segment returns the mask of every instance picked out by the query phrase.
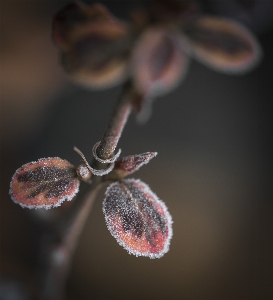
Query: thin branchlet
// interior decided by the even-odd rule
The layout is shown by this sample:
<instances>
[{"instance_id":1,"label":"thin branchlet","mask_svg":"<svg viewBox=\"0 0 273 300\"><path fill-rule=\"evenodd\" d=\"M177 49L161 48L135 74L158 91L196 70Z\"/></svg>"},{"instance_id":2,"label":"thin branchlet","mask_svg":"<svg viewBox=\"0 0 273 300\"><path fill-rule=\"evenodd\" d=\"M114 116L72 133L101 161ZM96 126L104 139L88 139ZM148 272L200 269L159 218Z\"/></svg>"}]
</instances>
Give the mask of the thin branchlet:
<instances>
[{"instance_id":1,"label":"thin branchlet","mask_svg":"<svg viewBox=\"0 0 273 300\"><path fill-rule=\"evenodd\" d=\"M103 177L99 177L95 176L91 185L86 186L79 194L77 198L69 210L63 217L51 238L51 241L48 246L49 250L45 258L47 265L43 278L45 279L40 290L40 299L46 300L53 299L59 299L63 296L66 279L68 275L72 257L79 240L80 235L88 217L97 194L103 183ZM106 130L98 147L97 154L101 159L108 159L112 157L125 125L132 110L132 105L134 94L130 83L126 83L123 89L121 96L109 122ZM89 170L93 173L94 169L88 162L80 150L75 147L74 150L81 156ZM63 257L57 265L55 261L56 256ZM102 167L100 162L95 162L91 165ZM96 170L102 172L105 170Z\"/></svg>"}]
</instances>

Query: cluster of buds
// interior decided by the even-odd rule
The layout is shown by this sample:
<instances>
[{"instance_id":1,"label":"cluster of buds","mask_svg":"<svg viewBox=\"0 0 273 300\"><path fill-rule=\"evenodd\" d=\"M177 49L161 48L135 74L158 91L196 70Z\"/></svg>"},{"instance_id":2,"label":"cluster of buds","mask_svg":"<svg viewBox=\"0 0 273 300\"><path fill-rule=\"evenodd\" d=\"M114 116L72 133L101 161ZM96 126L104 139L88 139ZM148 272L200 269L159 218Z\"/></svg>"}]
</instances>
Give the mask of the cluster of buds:
<instances>
[{"instance_id":1,"label":"cluster of buds","mask_svg":"<svg viewBox=\"0 0 273 300\"><path fill-rule=\"evenodd\" d=\"M248 29L234 21L202 14L194 0L163 0L159 1L147 1L148 9L132 14L132 22L126 22L116 19L101 3L89 6L79 2L68 5L55 16L53 24L53 39L61 51L63 64L68 74L76 81L93 88L103 88L117 84L129 78L133 83L140 96L134 105L140 118L147 118L151 102L155 97L171 90L181 82L188 68L190 57L194 58L217 71L234 74L241 74L254 68L261 59L261 50L258 42Z\"/></svg>"}]
</instances>

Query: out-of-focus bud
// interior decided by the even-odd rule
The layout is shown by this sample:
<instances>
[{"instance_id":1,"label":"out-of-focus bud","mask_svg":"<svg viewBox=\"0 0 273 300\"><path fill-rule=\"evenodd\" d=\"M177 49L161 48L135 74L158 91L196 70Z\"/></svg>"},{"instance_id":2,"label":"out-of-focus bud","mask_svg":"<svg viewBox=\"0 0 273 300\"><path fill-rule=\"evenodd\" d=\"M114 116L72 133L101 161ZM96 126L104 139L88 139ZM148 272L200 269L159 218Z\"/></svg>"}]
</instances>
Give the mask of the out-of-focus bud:
<instances>
[{"instance_id":1,"label":"out-of-focus bud","mask_svg":"<svg viewBox=\"0 0 273 300\"><path fill-rule=\"evenodd\" d=\"M250 31L240 24L231 20L223 19L207 16L195 18L197 19L185 26L184 31L190 41L194 58L218 71L226 73L241 74L247 72L258 64L261 58L261 48L259 43Z\"/></svg>"},{"instance_id":2,"label":"out-of-focus bud","mask_svg":"<svg viewBox=\"0 0 273 300\"><path fill-rule=\"evenodd\" d=\"M124 23L113 17L103 5L97 4L90 6L77 2L67 6L54 17L53 24L53 38L56 44L62 51L62 61L65 69L74 80L86 86L97 88L105 87L113 85L121 81L126 77L128 56L133 41L129 33L129 27Z\"/></svg>"}]
</instances>

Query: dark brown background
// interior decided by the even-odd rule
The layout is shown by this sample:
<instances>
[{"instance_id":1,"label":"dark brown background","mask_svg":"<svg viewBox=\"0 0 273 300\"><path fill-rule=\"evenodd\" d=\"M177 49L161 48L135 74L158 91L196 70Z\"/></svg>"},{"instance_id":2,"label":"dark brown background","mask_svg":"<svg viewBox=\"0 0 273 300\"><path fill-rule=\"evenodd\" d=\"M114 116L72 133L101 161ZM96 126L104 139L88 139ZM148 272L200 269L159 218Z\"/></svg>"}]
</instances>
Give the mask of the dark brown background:
<instances>
[{"instance_id":1,"label":"dark brown background","mask_svg":"<svg viewBox=\"0 0 273 300\"><path fill-rule=\"evenodd\" d=\"M176 90L154 102L153 116L147 124L139 126L131 116L120 143L124 155L156 150L159 154L149 165L142 168L134 177L141 178L167 205L174 219L174 234L169 253L159 260L132 257L118 245L107 230L101 208L102 192L91 214L77 250L68 284L68 299L125 300L131 299L236 300L268 300L273 298L273 259L272 134L273 34L271 21L273 17L271 0L255 1L231 1L234 5L228 6L220 1L207 1L202 3L209 12L228 15L246 23L256 32L264 51L264 59L258 68L245 76L230 76L217 73L193 61L184 81ZM1 154L0 217L1 250L0 255L0 299L29 299L24 292L35 283L35 272L39 258L39 238L46 225L40 226L36 214L13 203L8 194L10 179L16 169L25 163L42 157L59 156L75 164L79 164L79 157L72 150L76 144L90 160L92 145L100 139L119 93L119 87L103 91L88 91L68 81L59 64L58 50L52 45L50 29L51 16L68 1L6 1L0 0L1 74ZM138 4L137 1L114 1L105 1L117 15L124 17L127 10Z\"/></svg>"}]
</instances>

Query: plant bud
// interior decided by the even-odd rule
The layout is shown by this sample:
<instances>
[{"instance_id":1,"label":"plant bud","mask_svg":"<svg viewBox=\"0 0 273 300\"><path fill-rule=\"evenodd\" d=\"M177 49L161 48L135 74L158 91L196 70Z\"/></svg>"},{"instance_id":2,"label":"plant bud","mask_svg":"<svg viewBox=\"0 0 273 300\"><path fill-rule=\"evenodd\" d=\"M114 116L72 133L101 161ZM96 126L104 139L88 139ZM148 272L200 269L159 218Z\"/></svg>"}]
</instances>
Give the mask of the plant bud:
<instances>
[{"instance_id":1,"label":"plant bud","mask_svg":"<svg viewBox=\"0 0 273 300\"><path fill-rule=\"evenodd\" d=\"M90 171L86 165L87 164L80 164L76 169L77 174L79 179L84 180L82 181L88 182L90 179L92 175L91 171Z\"/></svg>"},{"instance_id":2,"label":"plant bud","mask_svg":"<svg viewBox=\"0 0 273 300\"><path fill-rule=\"evenodd\" d=\"M54 207L60 206L64 200L72 200L78 191L79 189L79 183L74 166L67 161L57 157L40 159L36 162L31 162L24 165L15 172L10 185L10 194L13 201L23 207L26 207L30 209L35 208L43 208L48 209Z\"/></svg>"},{"instance_id":3,"label":"plant bud","mask_svg":"<svg viewBox=\"0 0 273 300\"><path fill-rule=\"evenodd\" d=\"M141 154L131 155L120 158L115 162L115 166L113 170L110 174L106 176L106 180L119 180L137 171L144 165L149 163L151 159L155 157L157 154L157 152L147 152Z\"/></svg>"}]
</instances>

